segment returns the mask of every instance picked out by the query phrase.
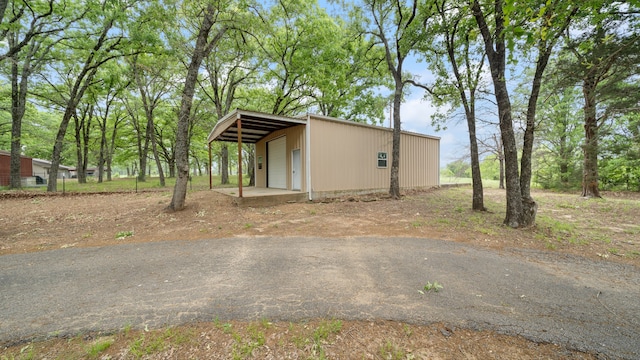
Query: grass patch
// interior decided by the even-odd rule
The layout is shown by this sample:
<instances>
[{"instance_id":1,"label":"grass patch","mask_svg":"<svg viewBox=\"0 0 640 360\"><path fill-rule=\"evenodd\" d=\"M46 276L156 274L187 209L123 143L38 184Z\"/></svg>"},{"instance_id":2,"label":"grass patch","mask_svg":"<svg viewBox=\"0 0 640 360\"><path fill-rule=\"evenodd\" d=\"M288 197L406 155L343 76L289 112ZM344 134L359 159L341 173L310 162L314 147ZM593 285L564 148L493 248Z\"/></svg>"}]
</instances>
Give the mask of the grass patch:
<instances>
[{"instance_id":1,"label":"grass patch","mask_svg":"<svg viewBox=\"0 0 640 360\"><path fill-rule=\"evenodd\" d=\"M96 342L89 347L86 352L88 357L90 358L94 358L98 357L101 353L107 350L113 344L114 340L114 339L110 338L109 339L96 341Z\"/></svg>"},{"instance_id":2,"label":"grass patch","mask_svg":"<svg viewBox=\"0 0 640 360\"><path fill-rule=\"evenodd\" d=\"M134 231L121 231L117 233L115 237L120 240L122 240L128 237L130 237L134 235Z\"/></svg>"},{"instance_id":3,"label":"grass patch","mask_svg":"<svg viewBox=\"0 0 640 360\"><path fill-rule=\"evenodd\" d=\"M575 236L576 230L576 226L571 223L563 221L557 219L546 215L538 214L536 221L536 227L546 238L550 238L559 241L567 240Z\"/></svg>"},{"instance_id":4,"label":"grass patch","mask_svg":"<svg viewBox=\"0 0 640 360\"><path fill-rule=\"evenodd\" d=\"M404 360L408 357L406 351L402 349L389 340L387 340L380 348L378 353L380 358L390 360Z\"/></svg>"},{"instance_id":5,"label":"grass patch","mask_svg":"<svg viewBox=\"0 0 640 360\"><path fill-rule=\"evenodd\" d=\"M417 228L422 226L425 224L420 220L415 220L411 222L411 226L415 228Z\"/></svg>"},{"instance_id":6,"label":"grass patch","mask_svg":"<svg viewBox=\"0 0 640 360\"><path fill-rule=\"evenodd\" d=\"M433 291L434 292L439 292L439 290L443 289L443 286L439 283L436 281L432 282L434 283L428 282L427 282L425 286L424 285L423 290L419 290L419 292L423 294L427 292Z\"/></svg>"},{"instance_id":7,"label":"grass patch","mask_svg":"<svg viewBox=\"0 0 640 360\"><path fill-rule=\"evenodd\" d=\"M313 332L313 336L314 342L326 341L328 337L332 334L339 333L342 328L342 321L336 320L329 321L323 320Z\"/></svg>"},{"instance_id":8,"label":"grass patch","mask_svg":"<svg viewBox=\"0 0 640 360\"><path fill-rule=\"evenodd\" d=\"M157 329L133 330L128 327L114 335L95 339L79 334L72 338L57 338L6 348L0 353L0 360L53 359L255 359L287 358L292 359L324 359L341 358L346 353L348 358L405 359L422 358L424 348L429 348L433 358L446 358L459 351L461 345L465 352L474 354L478 358L510 357L514 349L535 348L534 355L526 358L557 358L551 354L567 355L567 349L559 349L552 345L534 344L517 337L509 337L485 331L479 332L460 330L464 337L456 340L456 333L447 338L442 336L439 324L421 326L387 321L383 322L358 321L344 322L334 319L321 319L298 323L272 322L264 319L249 322L233 321L228 325L233 331L229 334L221 332L225 323L218 320ZM508 348L504 349L505 344L511 344Z\"/></svg>"},{"instance_id":9,"label":"grass patch","mask_svg":"<svg viewBox=\"0 0 640 360\"><path fill-rule=\"evenodd\" d=\"M555 206L562 209L576 209L578 208L576 205L564 202L562 202L558 204Z\"/></svg>"}]
</instances>

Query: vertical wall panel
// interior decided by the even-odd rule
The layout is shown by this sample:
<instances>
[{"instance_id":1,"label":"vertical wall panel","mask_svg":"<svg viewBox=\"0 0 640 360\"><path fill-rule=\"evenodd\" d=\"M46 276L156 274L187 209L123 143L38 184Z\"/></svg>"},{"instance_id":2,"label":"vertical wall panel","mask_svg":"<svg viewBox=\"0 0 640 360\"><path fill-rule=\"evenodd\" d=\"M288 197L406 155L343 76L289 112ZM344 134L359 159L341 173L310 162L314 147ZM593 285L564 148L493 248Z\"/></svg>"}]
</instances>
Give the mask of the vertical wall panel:
<instances>
[{"instance_id":1,"label":"vertical wall panel","mask_svg":"<svg viewBox=\"0 0 640 360\"><path fill-rule=\"evenodd\" d=\"M388 188L390 183L390 171L392 156L392 130L343 121L312 117L311 116L311 157L312 191L332 191L382 189ZM439 139L418 134L403 133L401 140L400 169L400 187L405 188L429 187L439 185ZM386 152L388 155L387 168L377 168L377 152Z\"/></svg>"}]
</instances>

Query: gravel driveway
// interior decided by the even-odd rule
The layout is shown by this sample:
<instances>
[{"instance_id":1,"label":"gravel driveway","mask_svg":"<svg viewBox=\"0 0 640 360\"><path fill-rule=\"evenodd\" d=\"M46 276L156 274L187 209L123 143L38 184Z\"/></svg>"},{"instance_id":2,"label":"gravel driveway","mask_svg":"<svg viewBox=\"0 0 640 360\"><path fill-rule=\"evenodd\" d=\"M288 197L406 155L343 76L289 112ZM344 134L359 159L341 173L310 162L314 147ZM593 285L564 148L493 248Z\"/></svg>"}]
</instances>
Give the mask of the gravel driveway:
<instances>
[{"instance_id":1,"label":"gravel driveway","mask_svg":"<svg viewBox=\"0 0 640 360\"><path fill-rule=\"evenodd\" d=\"M515 250L500 252L477 248L458 243L416 238L346 238L342 239L257 237L118 245L100 248L65 249L27 254L0 256L0 344L26 339L91 331L115 331L130 325L137 327L178 324L196 320L228 319L251 320L263 318L292 321L320 317L350 320L384 319L415 323L445 322L453 326L491 329L511 335L521 335L532 340L561 344L578 350L599 353L608 357L640 359L640 272L634 267L545 252ZM444 286L439 292L420 292L426 283L436 281Z\"/></svg>"}]
</instances>

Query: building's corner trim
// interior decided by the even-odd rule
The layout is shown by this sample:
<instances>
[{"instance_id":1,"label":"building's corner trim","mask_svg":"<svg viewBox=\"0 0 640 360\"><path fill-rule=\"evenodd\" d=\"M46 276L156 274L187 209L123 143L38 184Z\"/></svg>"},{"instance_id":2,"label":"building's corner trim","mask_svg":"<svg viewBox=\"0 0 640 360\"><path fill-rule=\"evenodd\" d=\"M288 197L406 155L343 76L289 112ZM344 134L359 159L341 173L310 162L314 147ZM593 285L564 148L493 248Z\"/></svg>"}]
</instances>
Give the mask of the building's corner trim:
<instances>
[{"instance_id":1,"label":"building's corner trim","mask_svg":"<svg viewBox=\"0 0 640 360\"><path fill-rule=\"evenodd\" d=\"M306 146L305 157L306 167L305 165L306 179L306 189L308 193L308 197L309 201L313 200L312 188L311 179L311 136L310 132L311 125L310 116L307 112L307 119L305 129L305 142Z\"/></svg>"}]
</instances>

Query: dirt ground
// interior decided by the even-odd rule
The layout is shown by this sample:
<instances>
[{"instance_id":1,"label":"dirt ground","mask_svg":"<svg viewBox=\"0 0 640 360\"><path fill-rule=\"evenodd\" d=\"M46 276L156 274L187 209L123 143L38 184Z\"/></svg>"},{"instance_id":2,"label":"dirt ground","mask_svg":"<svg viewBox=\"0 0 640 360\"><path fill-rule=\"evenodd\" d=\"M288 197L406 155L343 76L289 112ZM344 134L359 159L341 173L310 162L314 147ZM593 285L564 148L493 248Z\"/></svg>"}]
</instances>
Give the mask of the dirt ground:
<instances>
[{"instance_id":1,"label":"dirt ground","mask_svg":"<svg viewBox=\"0 0 640 360\"><path fill-rule=\"evenodd\" d=\"M539 205L537 226L530 229L512 229L502 226L505 199L503 190L491 189L485 191L485 203L489 211L482 213L470 211L471 188L464 187L405 194L402 200L394 201L382 196L345 197L326 202L291 203L257 208L235 206L230 198L214 191L196 191L188 193L186 210L179 212L166 211L171 195L169 191L105 194L56 194L17 192L0 193L0 255L15 254L72 247L105 246L128 243L172 240L179 241L242 236L299 236L340 238L357 236L422 237L463 242L499 250L516 247L576 254L601 261L613 261L640 265L640 197L636 194L605 193L605 199L582 199L578 195L537 192L533 194ZM448 329L446 324L410 325L383 321L374 323L342 322L339 330L318 341L310 340L295 346L297 339L314 339L312 328L321 320L310 319L310 324L229 323L228 328L239 329L237 333L224 331L225 327L215 323L192 324L172 329L154 330L157 337L170 330L191 334L184 343L171 342L172 337L164 337L165 346L139 356L132 356L132 343L149 341L155 335L133 331L109 336L111 344L101 358L231 358L244 337L251 338L251 327L262 327L263 342L240 358L321 358L322 353L330 358L404 359L408 358L457 359L512 358L533 359L596 358L594 354L572 352L555 344L536 344L522 338L469 329ZM94 334L72 341L61 339L4 349L6 359L21 358L22 353L36 352L35 358L88 358L87 348L100 337Z\"/></svg>"}]
</instances>

